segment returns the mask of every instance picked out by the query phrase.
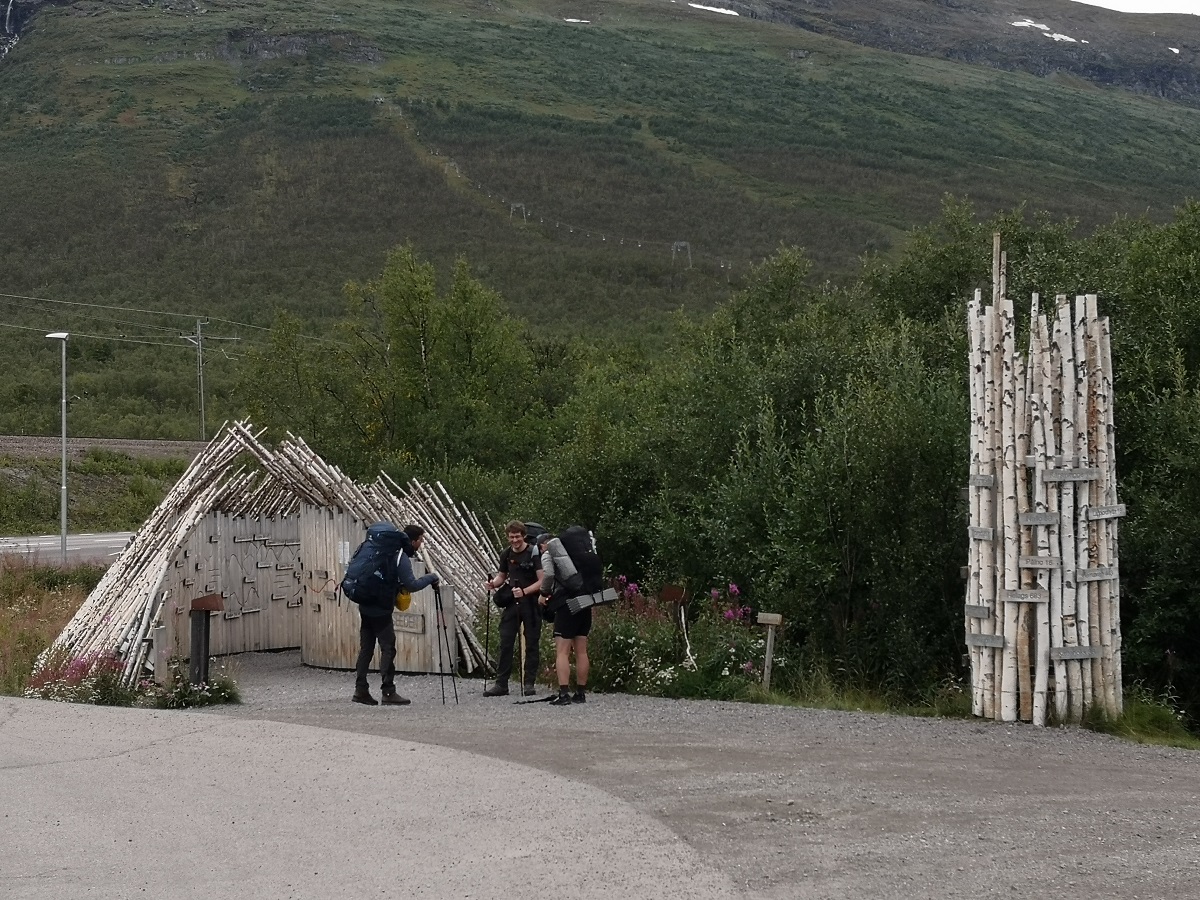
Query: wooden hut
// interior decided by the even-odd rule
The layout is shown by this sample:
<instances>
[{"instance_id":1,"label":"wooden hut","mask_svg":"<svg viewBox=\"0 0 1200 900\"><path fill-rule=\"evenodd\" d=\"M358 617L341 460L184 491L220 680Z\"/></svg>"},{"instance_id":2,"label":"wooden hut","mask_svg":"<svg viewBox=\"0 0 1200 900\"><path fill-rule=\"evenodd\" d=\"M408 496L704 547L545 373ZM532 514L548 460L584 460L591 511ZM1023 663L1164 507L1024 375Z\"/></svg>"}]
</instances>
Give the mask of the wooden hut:
<instances>
[{"instance_id":1,"label":"wooden hut","mask_svg":"<svg viewBox=\"0 0 1200 900\"><path fill-rule=\"evenodd\" d=\"M426 540L415 570L431 565L443 576L440 597L430 588L415 594L408 610L394 614L399 671L439 673L486 664L485 651L472 630L476 609L488 601L482 587L494 555L473 515L453 502L443 488L413 481L404 489L382 475L371 485L358 484L314 454L301 439L291 435L273 450L245 422L226 425L199 455L125 548L51 647L73 655L106 654L123 659L128 683L144 677L164 678L170 658L188 659L192 602L202 597L219 595L223 609L208 613L211 654L222 655L249 651L299 648L305 664L335 668L353 668L358 650L358 610L337 590L346 564L374 521L419 522L426 528Z\"/></svg>"}]
</instances>

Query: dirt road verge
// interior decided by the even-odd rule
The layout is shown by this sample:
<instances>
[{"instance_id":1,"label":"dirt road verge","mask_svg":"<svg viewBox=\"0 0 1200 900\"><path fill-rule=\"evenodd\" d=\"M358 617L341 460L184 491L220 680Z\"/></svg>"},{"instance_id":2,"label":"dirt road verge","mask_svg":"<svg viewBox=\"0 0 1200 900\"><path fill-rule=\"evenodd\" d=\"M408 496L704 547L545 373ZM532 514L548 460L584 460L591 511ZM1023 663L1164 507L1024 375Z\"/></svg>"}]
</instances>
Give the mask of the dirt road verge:
<instances>
[{"instance_id":1,"label":"dirt road verge","mask_svg":"<svg viewBox=\"0 0 1200 900\"><path fill-rule=\"evenodd\" d=\"M978 897L1134 898L1193 897L1200 879L1200 753L1140 746L1086 731L708 702L599 694L582 706L518 705L511 698L483 699L481 681L460 681L458 706L446 680L447 706L437 677L402 678L401 690L415 701L408 708L367 708L349 702L352 674L306 668L290 653L244 655L233 662L246 702L215 714L316 726L434 744L513 761L600 788L665 824L754 898L921 898ZM536 804L537 785L513 784L512 791L526 791ZM521 840L498 826L495 841ZM565 838L568 847L588 839L581 835Z\"/></svg>"}]
</instances>

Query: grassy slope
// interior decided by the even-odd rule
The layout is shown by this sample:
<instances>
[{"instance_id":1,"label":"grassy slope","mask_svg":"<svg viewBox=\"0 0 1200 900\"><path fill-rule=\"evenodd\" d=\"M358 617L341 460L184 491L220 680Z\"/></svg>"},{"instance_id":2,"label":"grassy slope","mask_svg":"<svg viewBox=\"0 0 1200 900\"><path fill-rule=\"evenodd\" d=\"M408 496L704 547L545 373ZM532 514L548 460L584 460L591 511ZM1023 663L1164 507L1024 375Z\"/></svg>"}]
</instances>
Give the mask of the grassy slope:
<instances>
[{"instance_id":1,"label":"grassy slope","mask_svg":"<svg viewBox=\"0 0 1200 900\"><path fill-rule=\"evenodd\" d=\"M77 566L67 569L29 563L18 557L0 556L0 695L20 695L28 680L33 664L37 657L63 629L102 576L104 570L94 565Z\"/></svg>"},{"instance_id":2,"label":"grassy slope","mask_svg":"<svg viewBox=\"0 0 1200 900\"><path fill-rule=\"evenodd\" d=\"M1200 183L1200 112L1111 91L870 50L795 29L710 14L656 0L383 3L365 0L330 6L306 2L212 3L199 14L123 1L46 8L0 68L0 153L6 162L0 216L12 237L0 242L3 292L213 315L265 326L279 306L320 318L337 311L343 282L373 276L389 248L408 239L441 266L466 253L480 275L531 320L624 334L631 319L652 331L670 308L705 309L725 295L751 264L784 243L804 245L825 275L852 271L860 254L894 248L906 227L930 219L945 191L971 195L983 210L1025 202L1092 223L1145 210L1162 217ZM57 371L39 330L137 334L175 349L82 339L70 348L76 433L192 437L195 429L195 357L176 335L189 321L158 319L159 332L133 323L142 317L94 310L95 319L31 312L36 303L0 301L3 318L34 330L0 334L0 430L54 432ZM217 353L209 355L210 420L232 414L231 365ZM210 331L253 339L261 333L216 322ZM688 241L695 266L686 269L674 241ZM589 27L564 23L567 15L593 20Z\"/></svg>"},{"instance_id":3,"label":"grassy slope","mask_svg":"<svg viewBox=\"0 0 1200 900\"><path fill-rule=\"evenodd\" d=\"M138 529L187 467L188 460L136 458L104 451L92 451L83 459L68 464L68 519L72 533L134 530ZM0 535L53 534L59 532L61 471L59 460L0 456Z\"/></svg>"}]
</instances>

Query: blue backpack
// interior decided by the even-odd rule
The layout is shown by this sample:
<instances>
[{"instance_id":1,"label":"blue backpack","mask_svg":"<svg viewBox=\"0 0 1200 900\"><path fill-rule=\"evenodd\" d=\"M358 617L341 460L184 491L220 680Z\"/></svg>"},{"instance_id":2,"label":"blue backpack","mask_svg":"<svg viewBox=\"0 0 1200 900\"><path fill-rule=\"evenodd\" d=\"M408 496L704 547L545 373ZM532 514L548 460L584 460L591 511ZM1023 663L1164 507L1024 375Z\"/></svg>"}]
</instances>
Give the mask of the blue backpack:
<instances>
[{"instance_id":1,"label":"blue backpack","mask_svg":"<svg viewBox=\"0 0 1200 900\"><path fill-rule=\"evenodd\" d=\"M396 564L397 554L407 548L411 542L407 534L389 522L380 522L368 527L366 540L360 545L348 563L341 587L347 598L360 605L390 609L394 605L398 588Z\"/></svg>"}]
</instances>

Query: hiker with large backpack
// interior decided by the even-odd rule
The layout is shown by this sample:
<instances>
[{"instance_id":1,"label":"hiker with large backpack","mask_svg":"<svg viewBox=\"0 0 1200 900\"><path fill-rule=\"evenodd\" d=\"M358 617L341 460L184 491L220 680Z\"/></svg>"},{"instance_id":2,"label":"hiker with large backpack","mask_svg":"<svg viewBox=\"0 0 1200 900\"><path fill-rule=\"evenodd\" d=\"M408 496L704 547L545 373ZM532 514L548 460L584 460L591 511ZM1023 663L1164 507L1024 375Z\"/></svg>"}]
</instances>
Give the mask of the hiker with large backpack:
<instances>
[{"instance_id":1,"label":"hiker with large backpack","mask_svg":"<svg viewBox=\"0 0 1200 900\"><path fill-rule=\"evenodd\" d=\"M514 519L505 526L509 545L500 554L498 572L485 582L485 590L497 592L493 600L502 610L499 626L499 653L495 683L482 693L487 697L506 696L509 692L509 680L513 667L515 646L519 628L524 630L525 656L523 695L530 696L536 692L536 680L539 664L539 648L541 621L538 605L538 599L542 576L540 555L535 547L527 543L528 529L527 524Z\"/></svg>"},{"instance_id":2,"label":"hiker with large backpack","mask_svg":"<svg viewBox=\"0 0 1200 900\"><path fill-rule=\"evenodd\" d=\"M366 538L348 563L341 587L347 598L358 604L361 618L360 649L356 664L356 682L352 701L368 705L379 705L369 691L367 675L376 644L379 645L382 703L386 705L408 705L410 701L395 690L395 668L396 642L392 619L399 592L415 592L440 581L439 575L433 571L419 578L414 576L410 559L422 546L425 536L424 528L413 523L400 530L390 522L380 522L368 528Z\"/></svg>"},{"instance_id":3,"label":"hiker with large backpack","mask_svg":"<svg viewBox=\"0 0 1200 900\"><path fill-rule=\"evenodd\" d=\"M590 666L587 644L591 626L593 601L604 593L602 566L591 534L581 526L570 526L556 537L547 533L539 536L538 541L541 554L543 573L540 602L546 618L552 622L556 648L556 672L558 683L558 696L549 701L553 706L585 702ZM575 659L575 693L570 693L571 659L572 651ZM571 602L574 598L586 600L588 605L575 611Z\"/></svg>"}]
</instances>

